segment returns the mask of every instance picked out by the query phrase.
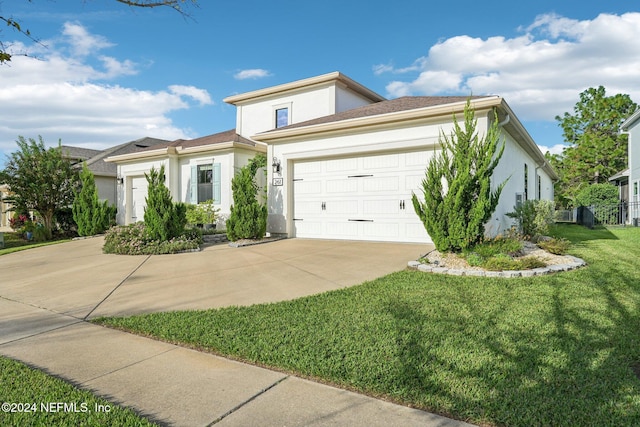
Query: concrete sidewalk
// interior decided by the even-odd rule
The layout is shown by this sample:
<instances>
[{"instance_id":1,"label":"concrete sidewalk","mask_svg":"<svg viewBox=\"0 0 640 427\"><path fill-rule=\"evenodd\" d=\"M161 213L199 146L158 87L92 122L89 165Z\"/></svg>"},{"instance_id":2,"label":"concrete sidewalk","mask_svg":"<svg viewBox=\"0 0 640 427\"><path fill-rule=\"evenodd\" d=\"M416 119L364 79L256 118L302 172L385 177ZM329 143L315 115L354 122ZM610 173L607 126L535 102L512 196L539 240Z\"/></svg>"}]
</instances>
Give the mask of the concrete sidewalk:
<instances>
[{"instance_id":1,"label":"concrete sidewalk","mask_svg":"<svg viewBox=\"0 0 640 427\"><path fill-rule=\"evenodd\" d=\"M170 309L172 297L176 307L222 306L233 301L243 304L290 298L356 284L368 275L374 276L400 269L425 246L409 245L369 246L371 259L353 257L366 249L339 242L286 241L248 248L211 247L201 253L169 256L137 257L106 256L100 253L101 239L89 239L0 256L0 354L22 361L65 379L162 424L183 426L281 426L335 425L366 426L463 426L468 424L272 371L91 324L85 319L102 314L123 314ZM341 275L331 263L348 263L357 265ZM250 266L257 263L263 267L254 271ZM238 282L237 288L228 284L229 280Z\"/></svg>"}]
</instances>

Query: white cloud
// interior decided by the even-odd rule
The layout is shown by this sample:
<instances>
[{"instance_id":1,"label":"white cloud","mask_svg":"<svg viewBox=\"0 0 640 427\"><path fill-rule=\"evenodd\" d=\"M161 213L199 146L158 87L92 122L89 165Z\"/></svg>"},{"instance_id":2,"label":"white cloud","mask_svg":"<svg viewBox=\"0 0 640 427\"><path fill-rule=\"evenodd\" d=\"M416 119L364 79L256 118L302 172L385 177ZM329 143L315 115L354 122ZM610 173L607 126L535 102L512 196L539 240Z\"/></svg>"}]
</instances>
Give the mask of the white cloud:
<instances>
[{"instance_id":1,"label":"white cloud","mask_svg":"<svg viewBox=\"0 0 640 427\"><path fill-rule=\"evenodd\" d=\"M552 154L562 154L563 151L566 146L567 145L561 144L556 144L552 146L551 147L538 144L538 147L543 154L547 152L549 152Z\"/></svg>"},{"instance_id":2,"label":"white cloud","mask_svg":"<svg viewBox=\"0 0 640 427\"><path fill-rule=\"evenodd\" d=\"M36 45L28 47L14 43L38 59L14 55L10 64L0 68L0 150L6 153L16 150L15 141L18 135L29 137L43 136L47 144L55 145L60 138L64 144L94 148L104 148L146 136L156 137L170 140L195 136L187 129L177 128L168 116L173 111L191 108L193 104L202 106L213 104L208 91L192 86L173 85L163 90L153 91L130 88L113 83L117 78L139 73L138 65L130 60L102 54L102 50L114 46L103 37L90 34L87 29L76 23L66 23L62 31L64 37L43 43L49 48Z\"/></svg>"},{"instance_id":3,"label":"white cloud","mask_svg":"<svg viewBox=\"0 0 640 427\"><path fill-rule=\"evenodd\" d=\"M385 87L389 96L452 94L494 94L503 96L522 120L554 120L555 116L571 110L578 98L578 94L589 87L605 86L609 94L626 93L636 100L640 100L640 80L636 77L640 65L640 13L627 13L622 15L601 14L592 20L579 21L552 14L538 16L530 26L522 29L523 35L511 38L498 36L484 39L462 35L443 40L432 46L426 56L417 59L411 67L419 67L419 74L411 81L394 80ZM405 70L386 65L373 67L376 73L397 73Z\"/></svg>"},{"instance_id":4,"label":"white cloud","mask_svg":"<svg viewBox=\"0 0 640 427\"><path fill-rule=\"evenodd\" d=\"M169 88L170 92L176 95L181 96L187 96L197 101L201 105L209 105L214 104L208 92L205 90L192 86L175 85L171 85Z\"/></svg>"},{"instance_id":5,"label":"white cloud","mask_svg":"<svg viewBox=\"0 0 640 427\"><path fill-rule=\"evenodd\" d=\"M260 69L245 69L247 70L242 70L238 72L233 77L238 80L253 79L257 79L267 77L272 75L268 70Z\"/></svg>"}]
</instances>

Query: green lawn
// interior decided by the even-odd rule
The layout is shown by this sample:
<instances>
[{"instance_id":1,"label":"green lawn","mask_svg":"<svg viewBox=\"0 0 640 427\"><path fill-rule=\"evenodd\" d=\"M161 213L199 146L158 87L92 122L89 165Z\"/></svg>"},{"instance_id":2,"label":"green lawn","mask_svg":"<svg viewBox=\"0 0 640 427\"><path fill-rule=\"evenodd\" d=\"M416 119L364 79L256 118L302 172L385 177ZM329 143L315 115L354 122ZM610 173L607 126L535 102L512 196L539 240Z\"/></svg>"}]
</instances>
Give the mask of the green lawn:
<instances>
[{"instance_id":1,"label":"green lawn","mask_svg":"<svg viewBox=\"0 0 640 427\"><path fill-rule=\"evenodd\" d=\"M545 277L501 279L431 275L416 271L401 271L358 286L288 302L213 310L149 314L128 318L97 319L96 322L304 376L478 424L514 426L640 426L640 255L640 228L618 228L590 230L577 226L560 226L554 232L574 242L569 252L588 261L589 267Z\"/></svg>"},{"instance_id":2,"label":"green lawn","mask_svg":"<svg viewBox=\"0 0 640 427\"><path fill-rule=\"evenodd\" d=\"M129 409L124 409L90 393L79 389L60 379L49 376L40 371L8 358L0 357L0 402L2 406L0 413L0 425L5 426L148 426L156 425L139 416Z\"/></svg>"},{"instance_id":3,"label":"green lawn","mask_svg":"<svg viewBox=\"0 0 640 427\"><path fill-rule=\"evenodd\" d=\"M60 239L51 241L43 242L31 242L24 239L20 233L13 232L4 233L4 237L5 247L2 249L0 249L0 255L3 255L15 252L29 249L37 247L60 243L69 241L69 239Z\"/></svg>"}]
</instances>

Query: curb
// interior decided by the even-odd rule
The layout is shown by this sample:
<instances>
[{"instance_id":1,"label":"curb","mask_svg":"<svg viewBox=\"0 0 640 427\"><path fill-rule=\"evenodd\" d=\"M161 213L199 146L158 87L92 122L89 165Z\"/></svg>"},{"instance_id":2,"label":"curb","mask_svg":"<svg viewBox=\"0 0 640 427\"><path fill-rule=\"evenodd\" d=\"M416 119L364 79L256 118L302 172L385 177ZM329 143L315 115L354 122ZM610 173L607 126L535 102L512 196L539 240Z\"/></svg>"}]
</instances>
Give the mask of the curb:
<instances>
[{"instance_id":1,"label":"curb","mask_svg":"<svg viewBox=\"0 0 640 427\"><path fill-rule=\"evenodd\" d=\"M574 256L566 255L565 257L569 262L565 264L551 265L546 267L527 270L507 271L492 271L465 269L449 269L445 267L439 267L428 264L424 264L417 261L408 261L408 268L423 272L437 274L443 274L455 276L494 277L507 278L541 276L566 271L570 271L587 265L585 261Z\"/></svg>"}]
</instances>

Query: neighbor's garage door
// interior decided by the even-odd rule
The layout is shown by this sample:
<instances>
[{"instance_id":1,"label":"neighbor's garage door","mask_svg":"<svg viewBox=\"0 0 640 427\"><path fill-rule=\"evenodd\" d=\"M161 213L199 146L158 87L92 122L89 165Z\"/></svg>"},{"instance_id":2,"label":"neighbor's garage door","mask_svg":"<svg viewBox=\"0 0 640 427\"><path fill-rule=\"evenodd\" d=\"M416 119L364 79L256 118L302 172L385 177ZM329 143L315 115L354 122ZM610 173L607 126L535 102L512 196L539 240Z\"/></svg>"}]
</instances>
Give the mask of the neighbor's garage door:
<instances>
[{"instance_id":1,"label":"neighbor's garage door","mask_svg":"<svg viewBox=\"0 0 640 427\"><path fill-rule=\"evenodd\" d=\"M132 190L131 192L132 196L131 223L134 223L140 221L144 221L144 212L146 205L146 201L148 185L147 179L144 176L140 177L132 177Z\"/></svg>"},{"instance_id":2,"label":"neighbor's garage door","mask_svg":"<svg viewBox=\"0 0 640 427\"><path fill-rule=\"evenodd\" d=\"M432 242L415 212L411 200L412 189L418 195L431 152L410 152L323 160L299 161L294 164L293 188L294 192L294 209L293 218L296 237L404 242Z\"/></svg>"}]
</instances>

